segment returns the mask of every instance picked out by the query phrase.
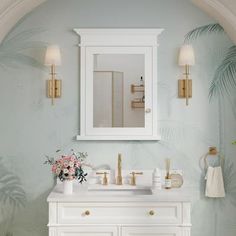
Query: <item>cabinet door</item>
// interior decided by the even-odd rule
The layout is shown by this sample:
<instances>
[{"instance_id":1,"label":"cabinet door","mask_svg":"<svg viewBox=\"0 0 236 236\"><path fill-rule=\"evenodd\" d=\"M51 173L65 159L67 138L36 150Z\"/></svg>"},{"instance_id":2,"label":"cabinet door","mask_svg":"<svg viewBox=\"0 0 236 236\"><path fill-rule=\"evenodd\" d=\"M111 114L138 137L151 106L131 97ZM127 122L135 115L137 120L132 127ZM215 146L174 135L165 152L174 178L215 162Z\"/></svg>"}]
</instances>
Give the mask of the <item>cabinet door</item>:
<instances>
[{"instance_id":1,"label":"cabinet door","mask_svg":"<svg viewBox=\"0 0 236 236\"><path fill-rule=\"evenodd\" d=\"M145 227L140 227L136 226L138 227L122 227L122 236L181 236L181 233L180 228L176 227L168 227L170 226L163 227L151 227L153 226Z\"/></svg>"},{"instance_id":2,"label":"cabinet door","mask_svg":"<svg viewBox=\"0 0 236 236\"><path fill-rule=\"evenodd\" d=\"M153 87L154 81L152 73L153 69L153 52L151 47L93 47L86 47L86 86L85 107L86 117L85 134L89 136L116 136L120 140L120 136L137 135L152 136L154 131L153 125L156 112L156 106L153 106ZM145 77L145 83L144 92L131 94L131 84L139 85L141 76ZM144 107L134 109L131 105L132 99L141 100L145 97ZM117 114L118 112L122 117L123 122L116 124L115 120L118 119ZM122 81L119 87L118 84L119 76L116 75L119 71L122 75ZM100 69L94 67L96 63ZM155 136L157 131L155 128ZM118 96L121 98L117 100Z\"/></svg>"},{"instance_id":3,"label":"cabinet door","mask_svg":"<svg viewBox=\"0 0 236 236\"><path fill-rule=\"evenodd\" d=\"M61 227L57 229L57 236L118 236L118 231L117 227L101 226L81 226L77 227Z\"/></svg>"}]
</instances>

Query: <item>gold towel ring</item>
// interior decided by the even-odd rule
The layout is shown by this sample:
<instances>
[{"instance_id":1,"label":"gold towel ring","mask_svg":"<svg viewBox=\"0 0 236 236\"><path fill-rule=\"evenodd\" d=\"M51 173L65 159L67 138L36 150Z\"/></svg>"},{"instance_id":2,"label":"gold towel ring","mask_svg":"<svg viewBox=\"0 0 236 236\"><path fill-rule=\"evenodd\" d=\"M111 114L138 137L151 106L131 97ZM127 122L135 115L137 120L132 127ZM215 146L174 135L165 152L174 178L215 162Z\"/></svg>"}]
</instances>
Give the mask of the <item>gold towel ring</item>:
<instances>
[{"instance_id":1,"label":"gold towel ring","mask_svg":"<svg viewBox=\"0 0 236 236\"><path fill-rule=\"evenodd\" d=\"M216 156L220 158L220 165L222 166L224 162L224 158L225 159L223 155L222 155L217 151L216 147L210 147L208 152L200 158L200 163L199 163L202 170L203 168L203 170L208 168L209 166L208 161L207 163L207 158L210 154L212 157L212 155ZM202 166L202 160L204 160L204 166Z\"/></svg>"}]
</instances>

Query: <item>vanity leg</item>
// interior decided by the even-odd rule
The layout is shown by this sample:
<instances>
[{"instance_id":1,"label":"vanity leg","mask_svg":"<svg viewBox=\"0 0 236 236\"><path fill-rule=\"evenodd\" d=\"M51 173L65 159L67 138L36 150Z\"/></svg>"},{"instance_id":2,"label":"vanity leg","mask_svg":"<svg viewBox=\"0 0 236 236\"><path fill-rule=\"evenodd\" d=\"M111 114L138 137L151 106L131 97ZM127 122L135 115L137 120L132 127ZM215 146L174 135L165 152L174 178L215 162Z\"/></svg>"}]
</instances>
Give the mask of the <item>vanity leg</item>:
<instances>
[{"instance_id":1,"label":"vanity leg","mask_svg":"<svg viewBox=\"0 0 236 236\"><path fill-rule=\"evenodd\" d=\"M186 227L182 228L182 236L191 236L191 228L189 227Z\"/></svg>"},{"instance_id":2,"label":"vanity leg","mask_svg":"<svg viewBox=\"0 0 236 236\"><path fill-rule=\"evenodd\" d=\"M54 227L49 227L49 236L57 236L56 228Z\"/></svg>"}]
</instances>

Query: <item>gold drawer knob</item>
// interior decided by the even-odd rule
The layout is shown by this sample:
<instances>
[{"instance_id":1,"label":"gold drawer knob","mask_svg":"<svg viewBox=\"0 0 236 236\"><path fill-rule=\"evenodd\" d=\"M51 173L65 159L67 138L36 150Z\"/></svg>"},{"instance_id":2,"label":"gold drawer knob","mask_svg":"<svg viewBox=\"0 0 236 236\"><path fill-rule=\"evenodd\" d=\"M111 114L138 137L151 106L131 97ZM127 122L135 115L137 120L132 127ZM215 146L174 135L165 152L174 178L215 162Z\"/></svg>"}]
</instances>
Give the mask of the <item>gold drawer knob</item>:
<instances>
[{"instance_id":1,"label":"gold drawer knob","mask_svg":"<svg viewBox=\"0 0 236 236\"><path fill-rule=\"evenodd\" d=\"M90 211L88 210L86 210L85 213L86 216L89 216L90 215Z\"/></svg>"},{"instance_id":2,"label":"gold drawer knob","mask_svg":"<svg viewBox=\"0 0 236 236\"><path fill-rule=\"evenodd\" d=\"M155 213L152 209L151 211L150 209L149 214L151 216L155 215Z\"/></svg>"}]
</instances>

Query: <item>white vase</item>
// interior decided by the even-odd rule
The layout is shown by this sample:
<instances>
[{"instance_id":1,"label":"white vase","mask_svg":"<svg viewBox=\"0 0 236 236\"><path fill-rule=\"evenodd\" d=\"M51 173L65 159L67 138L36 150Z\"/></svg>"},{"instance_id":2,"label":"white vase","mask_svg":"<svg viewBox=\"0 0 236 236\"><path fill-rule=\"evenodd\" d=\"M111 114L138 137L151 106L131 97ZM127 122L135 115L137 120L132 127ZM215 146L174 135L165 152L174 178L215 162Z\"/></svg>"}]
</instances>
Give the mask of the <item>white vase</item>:
<instances>
[{"instance_id":1,"label":"white vase","mask_svg":"<svg viewBox=\"0 0 236 236\"><path fill-rule=\"evenodd\" d=\"M71 180L64 180L63 183L63 192L65 195L69 195L73 193L73 181Z\"/></svg>"}]
</instances>

